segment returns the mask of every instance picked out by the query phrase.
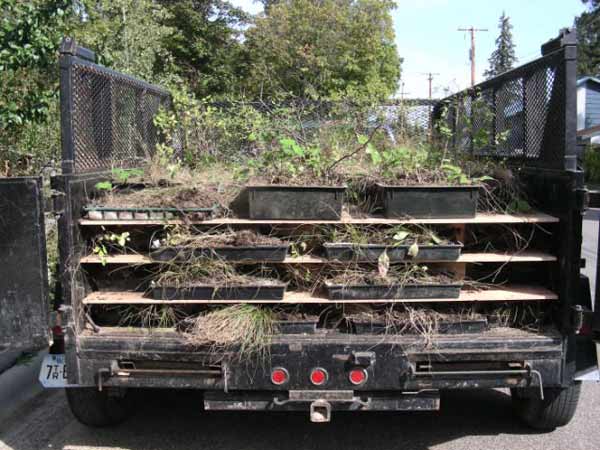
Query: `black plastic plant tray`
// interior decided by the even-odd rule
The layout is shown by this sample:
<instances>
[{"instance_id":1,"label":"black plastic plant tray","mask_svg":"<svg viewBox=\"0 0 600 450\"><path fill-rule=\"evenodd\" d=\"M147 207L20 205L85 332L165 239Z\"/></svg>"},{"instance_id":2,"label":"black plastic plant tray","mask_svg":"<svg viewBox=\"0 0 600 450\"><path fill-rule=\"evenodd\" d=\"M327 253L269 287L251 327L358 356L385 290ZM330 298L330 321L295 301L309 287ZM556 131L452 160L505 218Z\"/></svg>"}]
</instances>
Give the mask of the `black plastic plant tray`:
<instances>
[{"instance_id":1,"label":"black plastic plant tray","mask_svg":"<svg viewBox=\"0 0 600 450\"><path fill-rule=\"evenodd\" d=\"M376 244L368 244L358 245L350 243L325 243L323 246L326 258L330 260L345 261L377 261L381 254L386 250L390 261L401 261L406 259L408 246L388 246Z\"/></svg>"},{"instance_id":2,"label":"black plastic plant tray","mask_svg":"<svg viewBox=\"0 0 600 450\"><path fill-rule=\"evenodd\" d=\"M167 247L151 252L151 258L158 261L188 260L193 257L202 257L217 258L232 261L250 261L273 262L280 262L284 260L288 254L289 244L278 246L256 246L234 247L194 248L181 246Z\"/></svg>"},{"instance_id":3,"label":"black plastic plant tray","mask_svg":"<svg viewBox=\"0 0 600 450\"><path fill-rule=\"evenodd\" d=\"M405 299L445 299L458 298L461 290L462 284L415 284L395 285L334 285L326 282L327 293L329 300L360 300L377 299L392 300L396 299L400 300Z\"/></svg>"},{"instance_id":4,"label":"black plastic plant tray","mask_svg":"<svg viewBox=\"0 0 600 450\"><path fill-rule=\"evenodd\" d=\"M456 321L440 321L438 324L438 334L460 334L479 333L489 330L488 321L484 318L480 319L475 319ZM387 328L385 322L375 321L358 321L352 320L355 334L382 334L387 332L393 335L394 331L394 327ZM406 330L404 334L411 334L411 330Z\"/></svg>"},{"instance_id":5,"label":"black plastic plant tray","mask_svg":"<svg viewBox=\"0 0 600 450\"><path fill-rule=\"evenodd\" d=\"M410 217L418 219L425 218L475 218L480 186L397 186L378 184L383 203L384 215L389 218L399 218Z\"/></svg>"},{"instance_id":6,"label":"black plastic plant tray","mask_svg":"<svg viewBox=\"0 0 600 450\"><path fill-rule=\"evenodd\" d=\"M308 186L266 185L268 186L248 186L249 198L249 215L251 219L264 220L339 220L341 216L344 194L346 187Z\"/></svg>"},{"instance_id":7,"label":"black plastic plant tray","mask_svg":"<svg viewBox=\"0 0 600 450\"><path fill-rule=\"evenodd\" d=\"M236 286L222 286L200 285L185 287L159 286L152 289L152 297L157 300L282 300L286 289L286 285L282 284L281 285L265 286L250 285Z\"/></svg>"},{"instance_id":8,"label":"black plastic plant tray","mask_svg":"<svg viewBox=\"0 0 600 450\"><path fill-rule=\"evenodd\" d=\"M155 220L170 219L183 216L191 216L199 220L210 219L214 212L214 208L163 208L155 207L133 208L90 206L84 207L84 216L89 219L94 220Z\"/></svg>"},{"instance_id":9,"label":"black plastic plant tray","mask_svg":"<svg viewBox=\"0 0 600 450\"><path fill-rule=\"evenodd\" d=\"M460 257L463 245L459 243L450 243L452 244L438 245L419 245L418 254L413 258L409 256L407 250L407 258L408 260L412 259L420 261L455 261ZM407 246L408 251L409 246Z\"/></svg>"},{"instance_id":10,"label":"black plastic plant tray","mask_svg":"<svg viewBox=\"0 0 600 450\"><path fill-rule=\"evenodd\" d=\"M421 261L456 261L460 256L463 245L458 243L444 245L420 245L418 254L414 259L407 255L410 244L394 246L388 246L376 244L357 245L350 243L323 243L326 259L341 261L377 261L379 257L385 250L391 262L403 261L413 259Z\"/></svg>"},{"instance_id":11,"label":"black plastic plant tray","mask_svg":"<svg viewBox=\"0 0 600 450\"><path fill-rule=\"evenodd\" d=\"M317 328L318 320L317 318L313 319L285 320L275 322L275 326L278 331L282 334L314 334Z\"/></svg>"}]
</instances>

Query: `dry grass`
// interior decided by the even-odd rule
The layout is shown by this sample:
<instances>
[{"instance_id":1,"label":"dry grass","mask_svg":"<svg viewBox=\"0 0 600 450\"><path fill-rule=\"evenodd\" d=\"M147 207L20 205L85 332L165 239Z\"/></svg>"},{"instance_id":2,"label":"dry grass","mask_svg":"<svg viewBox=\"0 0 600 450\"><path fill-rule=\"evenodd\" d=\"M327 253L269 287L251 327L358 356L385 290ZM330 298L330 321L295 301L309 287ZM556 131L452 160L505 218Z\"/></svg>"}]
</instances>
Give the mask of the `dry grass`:
<instances>
[{"instance_id":1,"label":"dry grass","mask_svg":"<svg viewBox=\"0 0 600 450\"><path fill-rule=\"evenodd\" d=\"M199 233L195 233L190 229L179 226L171 228L165 241L165 245L170 246L182 246L196 248L234 247L255 246L276 246L285 244L282 240L272 236L268 236L260 234L253 230L240 230L236 231L229 229L225 231L212 231Z\"/></svg>"},{"instance_id":2,"label":"dry grass","mask_svg":"<svg viewBox=\"0 0 600 450\"><path fill-rule=\"evenodd\" d=\"M258 268L251 274L247 274L239 272L236 266L219 259L195 257L192 254L186 261L171 261L161 264L157 272L153 278L153 284L158 286L183 287L188 287L196 285L217 285L221 287L247 285L258 285L262 286L279 284L280 282L276 279L269 277L273 272L267 268L262 266Z\"/></svg>"},{"instance_id":3,"label":"dry grass","mask_svg":"<svg viewBox=\"0 0 600 450\"><path fill-rule=\"evenodd\" d=\"M275 330L275 323L276 317L271 309L247 304L238 304L221 308L201 314L194 318L187 318L185 336L188 341L195 346L208 345L214 354L221 354L227 350L235 350L237 359L241 360L256 356L263 357L268 356L270 343Z\"/></svg>"}]
</instances>

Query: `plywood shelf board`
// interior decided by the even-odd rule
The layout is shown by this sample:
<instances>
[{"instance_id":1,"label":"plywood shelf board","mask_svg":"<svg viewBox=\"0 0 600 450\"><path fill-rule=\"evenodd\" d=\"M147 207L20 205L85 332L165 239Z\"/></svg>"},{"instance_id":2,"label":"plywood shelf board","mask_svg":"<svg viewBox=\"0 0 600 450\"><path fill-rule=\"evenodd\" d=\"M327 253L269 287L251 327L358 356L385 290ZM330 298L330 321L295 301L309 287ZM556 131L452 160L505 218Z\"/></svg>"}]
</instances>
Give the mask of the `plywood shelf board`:
<instances>
[{"instance_id":1,"label":"plywood shelf board","mask_svg":"<svg viewBox=\"0 0 600 450\"><path fill-rule=\"evenodd\" d=\"M84 299L83 303L88 305L143 304L235 304L246 303L269 304L322 304L345 303L443 303L470 302L501 302L524 301L551 301L559 299L557 294L545 288L530 286L505 286L501 288L482 290L462 290L459 299L404 299L389 300L385 299L347 300L333 301L323 297L313 295L307 292L298 292L294 291L286 292L283 300L274 300L268 301L258 300L156 300L145 298L143 292L119 291L101 291L93 292Z\"/></svg>"},{"instance_id":2,"label":"plywood shelf board","mask_svg":"<svg viewBox=\"0 0 600 450\"><path fill-rule=\"evenodd\" d=\"M485 252L483 253L463 253L455 263L483 263L522 262L550 262L558 260L556 256L537 251L523 251L516 253ZM98 255L88 255L83 257L80 262L84 264L100 264L104 261L105 264L143 264L160 263L147 256L138 254L111 255L101 259ZM289 257L279 263L288 264L339 264L340 262L331 261L320 257L307 255L309 256ZM421 261L417 258L408 260L405 262L417 262ZM429 262L437 262L435 261L426 261ZM259 263L262 261L255 261Z\"/></svg>"},{"instance_id":3,"label":"plywood shelf board","mask_svg":"<svg viewBox=\"0 0 600 450\"><path fill-rule=\"evenodd\" d=\"M540 212L528 214L496 214L482 213L473 218L442 218L420 219L391 219L380 217L357 218L345 215L339 220L257 220L234 218L225 218L200 221L164 220L101 220L79 219L79 225L86 226L153 226L169 224L189 224L213 226L218 225L309 225L330 224L383 225L388 224L392 225L407 224L463 224L536 223L557 223L559 218Z\"/></svg>"}]
</instances>

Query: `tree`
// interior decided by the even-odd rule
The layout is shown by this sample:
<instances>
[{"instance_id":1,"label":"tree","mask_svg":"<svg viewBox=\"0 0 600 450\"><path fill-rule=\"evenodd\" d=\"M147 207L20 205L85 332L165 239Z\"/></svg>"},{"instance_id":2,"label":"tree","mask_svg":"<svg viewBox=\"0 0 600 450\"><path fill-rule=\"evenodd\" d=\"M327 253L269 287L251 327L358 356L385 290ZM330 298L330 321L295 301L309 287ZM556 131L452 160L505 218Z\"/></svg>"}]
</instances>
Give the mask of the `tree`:
<instances>
[{"instance_id":1,"label":"tree","mask_svg":"<svg viewBox=\"0 0 600 450\"><path fill-rule=\"evenodd\" d=\"M588 6L588 10L580 15L575 21L578 37L578 73L581 75L600 75L600 0L581 0Z\"/></svg>"},{"instance_id":2,"label":"tree","mask_svg":"<svg viewBox=\"0 0 600 450\"><path fill-rule=\"evenodd\" d=\"M28 2L16 0L0 0L0 10L3 16L0 22L0 102L0 135L10 129L17 128L27 122L45 120L49 104L55 95L58 77L56 68L58 47L62 36L66 29L72 7L72 1L41 0Z\"/></svg>"},{"instance_id":3,"label":"tree","mask_svg":"<svg viewBox=\"0 0 600 450\"><path fill-rule=\"evenodd\" d=\"M79 43L95 51L99 58L99 62L112 68L144 79L148 81L157 81L155 74L155 67L158 60L165 57L166 53L163 46L164 38L173 31L162 22L168 17L167 11L154 0L81 0L83 24L73 33Z\"/></svg>"},{"instance_id":4,"label":"tree","mask_svg":"<svg viewBox=\"0 0 600 450\"><path fill-rule=\"evenodd\" d=\"M199 97L211 96L215 97L222 96L235 90L244 74L245 57L240 36L242 27L247 24L247 16L243 11L222 0L185 0L174 2L167 0L161 0L169 14L163 21L173 32L163 37L163 46L167 50L169 58L158 61L158 70L165 74L174 73L185 79L194 93Z\"/></svg>"},{"instance_id":5,"label":"tree","mask_svg":"<svg viewBox=\"0 0 600 450\"><path fill-rule=\"evenodd\" d=\"M500 33L496 40L496 48L492 53L489 59L489 68L484 72L484 76L489 79L494 77L511 69L512 69L517 59L515 55L515 44L513 43L512 28L509 17L503 12L499 20L499 25Z\"/></svg>"},{"instance_id":6,"label":"tree","mask_svg":"<svg viewBox=\"0 0 600 450\"><path fill-rule=\"evenodd\" d=\"M268 13L257 18L254 26L247 31L245 36L251 67L246 85L249 95L268 99L284 92L302 98L330 98L349 97L373 100L382 100L395 93L400 75L400 59L397 52L391 14L395 2L388 0L281 0L270 5Z\"/></svg>"}]
</instances>

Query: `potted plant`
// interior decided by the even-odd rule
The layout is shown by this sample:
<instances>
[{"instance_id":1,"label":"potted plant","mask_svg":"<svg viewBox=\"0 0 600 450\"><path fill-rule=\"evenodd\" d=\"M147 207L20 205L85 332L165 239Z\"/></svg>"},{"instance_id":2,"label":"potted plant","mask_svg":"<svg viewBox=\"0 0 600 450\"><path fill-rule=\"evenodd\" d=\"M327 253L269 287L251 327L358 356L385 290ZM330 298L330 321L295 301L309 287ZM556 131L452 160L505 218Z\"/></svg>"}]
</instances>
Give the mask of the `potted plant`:
<instances>
[{"instance_id":1,"label":"potted plant","mask_svg":"<svg viewBox=\"0 0 600 450\"><path fill-rule=\"evenodd\" d=\"M324 282L329 300L407 299L458 298L463 284L442 273L431 273L426 266L412 264L405 267L395 267L385 272L358 268L344 270Z\"/></svg>"},{"instance_id":2,"label":"potted plant","mask_svg":"<svg viewBox=\"0 0 600 450\"><path fill-rule=\"evenodd\" d=\"M84 207L85 216L91 220L153 220L170 219L181 216L194 220L203 220L211 218L214 214L228 215L230 203L240 191L234 183L208 180L206 174L191 172L181 169L170 178L166 179L162 177L155 182L131 182L136 178L126 178L130 171L114 169L111 179L96 183L91 202ZM136 169L135 176L140 173L141 169Z\"/></svg>"},{"instance_id":3,"label":"potted plant","mask_svg":"<svg viewBox=\"0 0 600 450\"><path fill-rule=\"evenodd\" d=\"M374 148L370 149L371 162L375 167L375 185L372 191L387 218L403 218L408 217L420 219L427 218L468 218L476 215L480 187L482 182L493 179L489 176L471 177L466 172L457 156L454 161L435 149L421 145L416 147L396 147L380 152Z\"/></svg>"},{"instance_id":4,"label":"potted plant","mask_svg":"<svg viewBox=\"0 0 600 450\"><path fill-rule=\"evenodd\" d=\"M169 261L176 260L185 261L191 258L206 257L218 258L230 261L244 261L281 262L287 257L290 244L272 236L262 235L253 230L231 230L206 232L195 234L191 230L180 227L172 227L167 233L165 238L152 241L155 248L150 254L153 259L159 261Z\"/></svg>"},{"instance_id":5,"label":"potted plant","mask_svg":"<svg viewBox=\"0 0 600 450\"><path fill-rule=\"evenodd\" d=\"M382 230L378 229L363 228L349 224L332 229L327 241L323 245L325 254L328 259L340 261L366 261L377 262L384 252L391 262L403 261L412 259L422 261L456 261L459 257L463 246L461 243L448 240L429 228L421 226L410 227L404 226L398 226Z\"/></svg>"},{"instance_id":6,"label":"potted plant","mask_svg":"<svg viewBox=\"0 0 600 450\"><path fill-rule=\"evenodd\" d=\"M253 174L247 187L249 198L249 215L251 219L266 220L340 220L344 196L346 186L337 179L332 170L336 163L326 156L319 146L301 146L294 139L280 139L276 147L263 153L249 168Z\"/></svg>"},{"instance_id":7,"label":"potted plant","mask_svg":"<svg viewBox=\"0 0 600 450\"><path fill-rule=\"evenodd\" d=\"M243 273L238 271L236 267L223 261L207 258L195 258L182 263L174 262L162 264L157 277L151 282L151 294L154 299L169 300L282 300L286 289L286 284L274 278Z\"/></svg>"}]
</instances>

